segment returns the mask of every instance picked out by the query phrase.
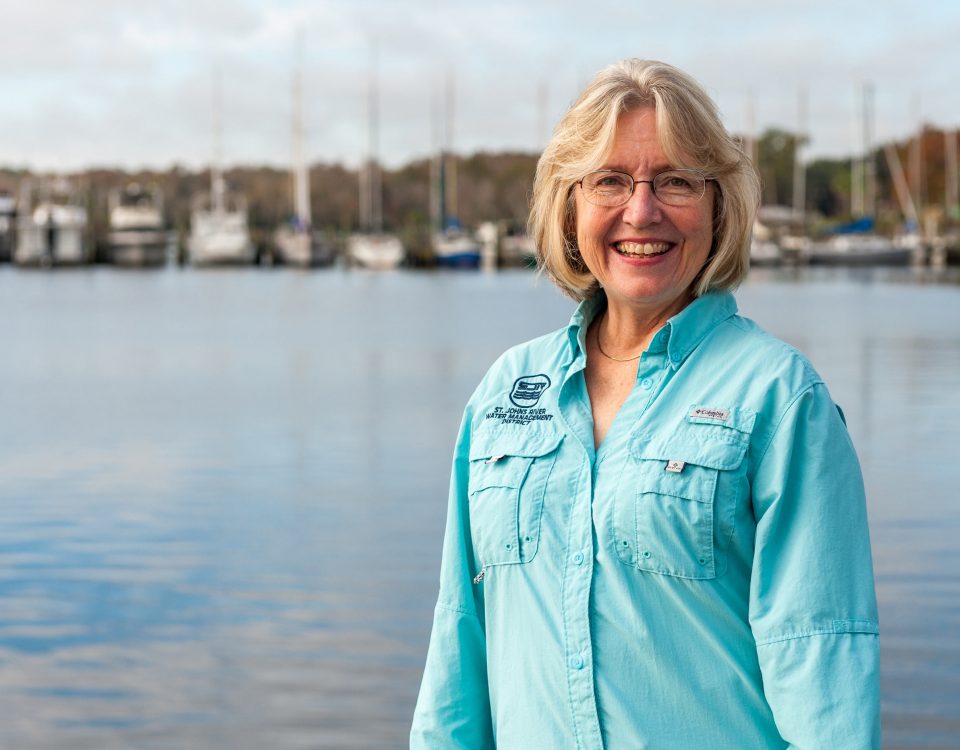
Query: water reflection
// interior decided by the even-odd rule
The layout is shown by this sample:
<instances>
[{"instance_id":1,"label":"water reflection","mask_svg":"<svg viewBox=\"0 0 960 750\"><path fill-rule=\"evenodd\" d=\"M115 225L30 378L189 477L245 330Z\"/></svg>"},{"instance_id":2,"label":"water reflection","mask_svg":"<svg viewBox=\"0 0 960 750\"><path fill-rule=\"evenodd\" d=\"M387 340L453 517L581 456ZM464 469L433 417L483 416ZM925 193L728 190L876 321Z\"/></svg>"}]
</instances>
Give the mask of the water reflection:
<instances>
[{"instance_id":1,"label":"water reflection","mask_svg":"<svg viewBox=\"0 0 960 750\"><path fill-rule=\"evenodd\" d=\"M565 324L573 305L531 275L306 274L241 272L118 274L102 268L66 275L27 274L4 268L0 277L0 345L7 356L0 398L0 601L0 699L5 710L0 747L394 748L403 746L423 661L436 587L450 450L462 407L483 371L505 347ZM887 748L953 748L960 733L960 588L955 448L960 442L960 299L953 270L936 279L906 271L841 275L808 269L753 275L738 295L743 312L808 353L845 410L867 478L883 634L883 706Z\"/></svg>"}]
</instances>

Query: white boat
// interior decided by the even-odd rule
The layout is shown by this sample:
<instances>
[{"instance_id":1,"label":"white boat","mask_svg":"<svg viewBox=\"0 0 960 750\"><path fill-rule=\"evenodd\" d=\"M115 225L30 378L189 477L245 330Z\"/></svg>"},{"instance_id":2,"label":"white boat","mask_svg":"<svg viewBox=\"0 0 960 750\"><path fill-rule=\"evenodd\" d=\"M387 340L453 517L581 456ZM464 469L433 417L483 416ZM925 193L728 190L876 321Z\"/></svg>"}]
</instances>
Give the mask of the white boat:
<instances>
[{"instance_id":1,"label":"white boat","mask_svg":"<svg viewBox=\"0 0 960 750\"><path fill-rule=\"evenodd\" d=\"M349 265L378 270L396 269L405 259L405 250L399 238L383 231L381 171L377 156L378 112L378 93L375 69L370 78L368 125L369 131L369 155L361 170L359 184L360 231L349 236L346 243L346 258Z\"/></svg>"},{"instance_id":2,"label":"white boat","mask_svg":"<svg viewBox=\"0 0 960 750\"><path fill-rule=\"evenodd\" d=\"M277 228L274 234L275 257L280 264L302 267L309 267L317 265L329 265L335 258L331 243L325 242L322 235L313 230L308 168L303 151L302 96L299 68L294 78L293 89L294 93L293 120L293 153L291 174L293 187L294 214L287 223Z\"/></svg>"},{"instance_id":3,"label":"white boat","mask_svg":"<svg viewBox=\"0 0 960 750\"><path fill-rule=\"evenodd\" d=\"M508 229L500 239L500 263L505 266L537 267L536 246L532 237L522 230L512 230Z\"/></svg>"},{"instance_id":4,"label":"white boat","mask_svg":"<svg viewBox=\"0 0 960 750\"><path fill-rule=\"evenodd\" d=\"M382 233L354 233L348 237L346 247L347 256L350 263L360 267L376 270L388 270L396 268L403 262L405 255L405 250L400 240L395 235Z\"/></svg>"},{"instance_id":5,"label":"white boat","mask_svg":"<svg viewBox=\"0 0 960 750\"><path fill-rule=\"evenodd\" d=\"M779 265L782 260L780 248L773 238L773 232L767 224L761 222L758 218L754 223L750 251L750 265L755 266L772 266Z\"/></svg>"},{"instance_id":6,"label":"white boat","mask_svg":"<svg viewBox=\"0 0 960 750\"><path fill-rule=\"evenodd\" d=\"M44 267L59 265L76 265L88 262L86 237L88 218L87 209L79 204L79 198L66 182L59 182L49 188L44 196L30 212L20 216L17 222L17 237L13 254L13 261L20 265L38 265ZM28 205L30 200L23 200L20 205Z\"/></svg>"},{"instance_id":7,"label":"white boat","mask_svg":"<svg viewBox=\"0 0 960 750\"><path fill-rule=\"evenodd\" d=\"M775 241L760 239L754 237L751 242L750 253L750 262L751 266L774 266L779 265L782 261L780 248Z\"/></svg>"},{"instance_id":8,"label":"white boat","mask_svg":"<svg viewBox=\"0 0 960 750\"><path fill-rule=\"evenodd\" d=\"M113 190L109 196L109 221L108 244L110 262L125 266L157 266L165 263L169 236L164 224L162 195L156 186L144 187L136 183L131 183L122 190Z\"/></svg>"},{"instance_id":9,"label":"white boat","mask_svg":"<svg viewBox=\"0 0 960 750\"><path fill-rule=\"evenodd\" d=\"M823 242L815 242L810 246L807 256L810 264L827 265L845 265L858 266L873 265L896 266L907 265L910 261L913 251L908 247L900 246L888 238L871 233L839 234Z\"/></svg>"},{"instance_id":10,"label":"white boat","mask_svg":"<svg viewBox=\"0 0 960 750\"><path fill-rule=\"evenodd\" d=\"M228 193L220 162L220 113L219 78L215 78L214 88L214 153L210 170L211 185L209 195L198 195L192 200L191 227L187 243L187 251L190 264L197 266L222 265L250 265L256 260L256 251L248 229L246 201L242 196Z\"/></svg>"},{"instance_id":11,"label":"white boat","mask_svg":"<svg viewBox=\"0 0 960 750\"><path fill-rule=\"evenodd\" d=\"M191 229L187 245L190 263L197 266L222 265L249 265L255 261L255 249L249 233L245 200L241 196L226 195L222 178L214 177L215 186L212 198L202 195L195 199L191 217Z\"/></svg>"}]
</instances>

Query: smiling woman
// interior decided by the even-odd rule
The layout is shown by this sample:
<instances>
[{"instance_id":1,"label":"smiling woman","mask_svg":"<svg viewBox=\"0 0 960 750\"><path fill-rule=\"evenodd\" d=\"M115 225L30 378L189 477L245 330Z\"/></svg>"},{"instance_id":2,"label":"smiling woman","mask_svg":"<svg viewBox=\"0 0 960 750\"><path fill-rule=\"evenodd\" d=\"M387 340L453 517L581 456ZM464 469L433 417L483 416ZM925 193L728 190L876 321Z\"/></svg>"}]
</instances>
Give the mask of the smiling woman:
<instances>
[{"instance_id":1,"label":"smiling woman","mask_svg":"<svg viewBox=\"0 0 960 750\"><path fill-rule=\"evenodd\" d=\"M455 452L439 595L427 662L411 735L412 748L576 748L584 750L726 748L879 749L879 643L863 483L845 423L818 374L802 355L738 315L732 291L746 273L752 223L758 200L757 179L751 162L723 127L713 104L693 78L663 63L627 59L602 71L559 124L538 165L530 222L542 267L561 289L581 303L567 327L509 350L491 368L467 405Z\"/></svg>"}]
</instances>

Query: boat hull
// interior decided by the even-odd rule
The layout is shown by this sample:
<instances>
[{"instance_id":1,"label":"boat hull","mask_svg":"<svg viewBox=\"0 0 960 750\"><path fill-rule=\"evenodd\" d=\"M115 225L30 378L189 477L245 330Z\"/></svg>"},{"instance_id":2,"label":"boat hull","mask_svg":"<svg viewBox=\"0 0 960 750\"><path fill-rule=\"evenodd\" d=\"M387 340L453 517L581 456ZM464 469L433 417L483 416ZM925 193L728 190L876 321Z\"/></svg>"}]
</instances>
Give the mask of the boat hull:
<instances>
[{"instance_id":1,"label":"boat hull","mask_svg":"<svg viewBox=\"0 0 960 750\"><path fill-rule=\"evenodd\" d=\"M167 233L161 230L153 229L142 229L140 230L119 230L111 231L108 236L109 259L111 263L122 266L131 267L137 267L160 266L165 264L169 242Z\"/></svg>"},{"instance_id":2,"label":"boat hull","mask_svg":"<svg viewBox=\"0 0 960 750\"><path fill-rule=\"evenodd\" d=\"M350 263L357 266L374 270L389 270L397 268L402 264L405 256L405 251L399 239L390 235L369 235L357 234L347 239L347 256Z\"/></svg>"},{"instance_id":3,"label":"boat hull","mask_svg":"<svg viewBox=\"0 0 960 750\"><path fill-rule=\"evenodd\" d=\"M480 254L479 250L467 250L469 251L454 252L442 255L438 254L435 257L435 262L437 267L446 268L469 269L475 269L479 267L480 263Z\"/></svg>"},{"instance_id":4,"label":"boat hull","mask_svg":"<svg viewBox=\"0 0 960 750\"><path fill-rule=\"evenodd\" d=\"M28 221L18 224L17 239L13 254L13 260L17 265L32 266L77 265L85 263L87 259L85 240L85 225L60 224L50 225Z\"/></svg>"}]
</instances>

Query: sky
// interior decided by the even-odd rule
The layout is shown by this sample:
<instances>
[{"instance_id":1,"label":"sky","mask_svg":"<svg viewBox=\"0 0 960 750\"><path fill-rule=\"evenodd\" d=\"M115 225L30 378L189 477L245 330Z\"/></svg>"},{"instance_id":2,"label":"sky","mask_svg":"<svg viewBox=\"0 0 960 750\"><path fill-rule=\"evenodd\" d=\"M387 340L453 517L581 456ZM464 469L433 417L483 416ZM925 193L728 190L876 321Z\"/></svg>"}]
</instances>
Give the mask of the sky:
<instances>
[{"instance_id":1,"label":"sky","mask_svg":"<svg viewBox=\"0 0 960 750\"><path fill-rule=\"evenodd\" d=\"M305 148L309 161L357 165L371 149L368 122L370 80L377 80L380 129L374 151L391 168L436 151L449 92L451 145L456 152L540 150L563 111L602 66L626 57L660 59L682 68L699 80L719 105L729 130L739 133L760 132L769 127L801 130L800 109L806 109L807 157L847 155L862 148L858 93L865 83L873 89L874 142L907 138L923 123L952 128L960 126L960 3L953 0L758 2L754 0L584 1L542 0L160 0L136 4L126 0L5 0L0 27L0 166L64 172L92 167L167 168L174 163L197 169L209 163L214 152L214 109L220 112L220 151L224 164L288 165L291 152L292 77L299 68L303 77Z\"/></svg>"}]
</instances>

